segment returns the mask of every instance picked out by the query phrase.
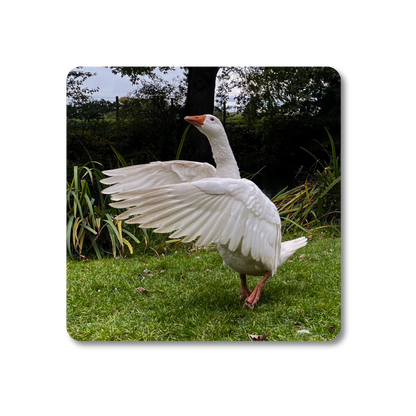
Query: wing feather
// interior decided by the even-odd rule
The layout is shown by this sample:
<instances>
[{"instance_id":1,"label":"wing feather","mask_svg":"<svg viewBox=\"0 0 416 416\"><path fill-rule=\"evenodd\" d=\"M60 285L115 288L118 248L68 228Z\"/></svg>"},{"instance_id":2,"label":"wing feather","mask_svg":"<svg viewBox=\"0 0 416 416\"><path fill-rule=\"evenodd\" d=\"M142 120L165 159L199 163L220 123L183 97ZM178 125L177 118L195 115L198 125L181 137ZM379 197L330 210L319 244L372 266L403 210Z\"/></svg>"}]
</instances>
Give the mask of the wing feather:
<instances>
[{"instance_id":1,"label":"wing feather","mask_svg":"<svg viewBox=\"0 0 416 416\"><path fill-rule=\"evenodd\" d=\"M228 246L231 251L240 250L245 257L249 255L254 259L272 265L270 269L276 269L279 248L277 244L279 240L280 220L276 207L260 190L253 182L243 179L213 178L207 178L196 181L172 184L150 189L132 190L124 191L114 195L113 199L122 201L111 203L114 208L130 208L116 218L121 219L127 219L126 223L139 224L141 228L155 228L155 232L171 233L170 238L183 238L184 242L192 241L199 237L198 245L207 245L213 242ZM139 215L129 219L133 215Z\"/></svg>"},{"instance_id":2,"label":"wing feather","mask_svg":"<svg viewBox=\"0 0 416 416\"><path fill-rule=\"evenodd\" d=\"M204 178L215 177L216 173L216 169L211 165L207 163L203 163L187 161L176 161L158 162L152 162L148 164L131 166L112 170L108 170L103 172L107 177L99 182L111 186L101 191L105 194L110 194L123 193L173 184L187 182L193 182Z\"/></svg>"}]
</instances>

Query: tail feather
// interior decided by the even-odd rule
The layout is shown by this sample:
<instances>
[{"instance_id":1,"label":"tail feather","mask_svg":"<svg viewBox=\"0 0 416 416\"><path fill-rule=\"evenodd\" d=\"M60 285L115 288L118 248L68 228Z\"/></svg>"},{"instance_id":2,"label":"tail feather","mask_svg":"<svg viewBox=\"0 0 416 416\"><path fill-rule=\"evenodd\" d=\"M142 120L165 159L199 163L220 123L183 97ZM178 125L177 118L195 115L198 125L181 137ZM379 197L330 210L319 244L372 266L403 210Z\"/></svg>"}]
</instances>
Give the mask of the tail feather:
<instances>
[{"instance_id":1,"label":"tail feather","mask_svg":"<svg viewBox=\"0 0 416 416\"><path fill-rule=\"evenodd\" d=\"M296 239L284 242L281 244L280 263L283 264L299 249L307 245L307 240L305 237L301 237Z\"/></svg>"}]
</instances>

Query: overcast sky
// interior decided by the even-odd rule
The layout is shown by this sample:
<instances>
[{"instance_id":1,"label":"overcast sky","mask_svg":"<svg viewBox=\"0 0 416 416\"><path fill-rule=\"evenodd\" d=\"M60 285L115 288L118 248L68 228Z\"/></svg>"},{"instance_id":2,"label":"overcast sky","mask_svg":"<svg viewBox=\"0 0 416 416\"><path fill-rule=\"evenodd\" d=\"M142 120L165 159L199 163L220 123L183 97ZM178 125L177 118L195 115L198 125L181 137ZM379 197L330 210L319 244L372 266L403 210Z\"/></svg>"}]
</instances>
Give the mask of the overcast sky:
<instances>
[{"instance_id":1,"label":"overcast sky","mask_svg":"<svg viewBox=\"0 0 416 416\"><path fill-rule=\"evenodd\" d=\"M120 97L127 96L127 94L135 90L139 86L135 85L132 85L128 76L121 77L118 73L117 75L113 74L110 68L102 67L86 67L82 67L82 71L96 73L97 75L86 80L83 85L88 88L95 88L99 87L99 91L93 94L93 99L103 99L111 101L114 101L116 96ZM183 70L179 67L174 67L174 70L169 71L165 74L156 69L158 75L167 80L171 80L179 76L183 76ZM230 93L229 100L227 104L233 106L235 105L234 97L237 92L237 88Z\"/></svg>"}]
</instances>

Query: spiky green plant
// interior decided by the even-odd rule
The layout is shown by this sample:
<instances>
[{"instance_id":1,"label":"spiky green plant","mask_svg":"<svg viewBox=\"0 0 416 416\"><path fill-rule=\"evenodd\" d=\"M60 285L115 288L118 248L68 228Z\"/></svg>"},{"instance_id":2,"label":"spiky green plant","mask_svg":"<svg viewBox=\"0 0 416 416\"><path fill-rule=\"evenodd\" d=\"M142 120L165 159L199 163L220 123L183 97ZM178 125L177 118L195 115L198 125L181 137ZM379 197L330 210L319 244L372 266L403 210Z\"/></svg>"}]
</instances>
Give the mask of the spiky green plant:
<instances>
[{"instance_id":1,"label":"spiky green plant","mask_svg":"<svg viewBox=\"0 0 416 416\"><path fill-rule=\"evenodd\" d=\"M131 255L133 252L133 243L127 239L127 236L137 244L140 242L135 235L123 227L123 222L115 220L111 214L103 210L107 202L101 192L101 186L99 181L103 176L100 170L96 165L100 165L99 162L91 162L81 167L74 166L74 175L71 183L67 183L67 228L66 232L67 246L67 250L70 257L73 257L76 252L81 259L86 259L93 252L100 260L108 245L113 257L121 256L125 256L125 247L127 247ZM99 199L98 202L92 195L91 186L94 186ZM88 166L91 163L92 167Z\"/></svg>"},{"instance_id":2,"label":"spiky green plant","mask_svg":"<svg viewBox=\"0 0 416 416\"><path fill-rule=\"evenodd\" d=\"M276 204L282 219L286 232L295 226L305 231L310 228L332 222L339 222L341 211L341 169L339 165L339 158L337 157L333 138L326 129L331 145L331 156L329 161L326 165L308 150L301 148L313 156L322 169L318 170L313 174L308 176L304 183L290 190L284 189L272 198L272 202Z\"/></svg>"}]
</instances>

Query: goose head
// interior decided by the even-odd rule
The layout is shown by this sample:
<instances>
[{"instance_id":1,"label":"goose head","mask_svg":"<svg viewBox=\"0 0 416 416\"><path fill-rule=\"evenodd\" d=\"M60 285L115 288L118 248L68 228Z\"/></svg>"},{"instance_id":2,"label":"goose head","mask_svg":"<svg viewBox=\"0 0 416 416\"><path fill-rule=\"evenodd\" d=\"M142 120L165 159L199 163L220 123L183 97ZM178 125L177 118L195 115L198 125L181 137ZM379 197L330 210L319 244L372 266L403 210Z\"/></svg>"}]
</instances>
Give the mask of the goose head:
<instances>
[{"instance_id":1,"label":"goose head","mask_svg":"<svg viewBox=\"0 0 416 416\"><path fill-rule=\"evenodd\" d=\"M214 116L209 114L204 114L206 115L190 116L185 117L186 121L195 126L205 135L210 138L225 136L225 131L223 126L221 122L218 118Z\"/></svg>"},{"instance_id":2,"label":"goose head","mask_svg":"<svg viewBox=\"0 0 416 416\"><path fill-rule=\"evenodd\" d=\"M220 120L216 117L209 114L193 116L186 116L184 120L197 127L197 129L207 137L212 149L214 159L216 163L216 177L234 178L239 179L240 177L238 166L232 151L224 128Z\"/></svg>"}]
</instances>

